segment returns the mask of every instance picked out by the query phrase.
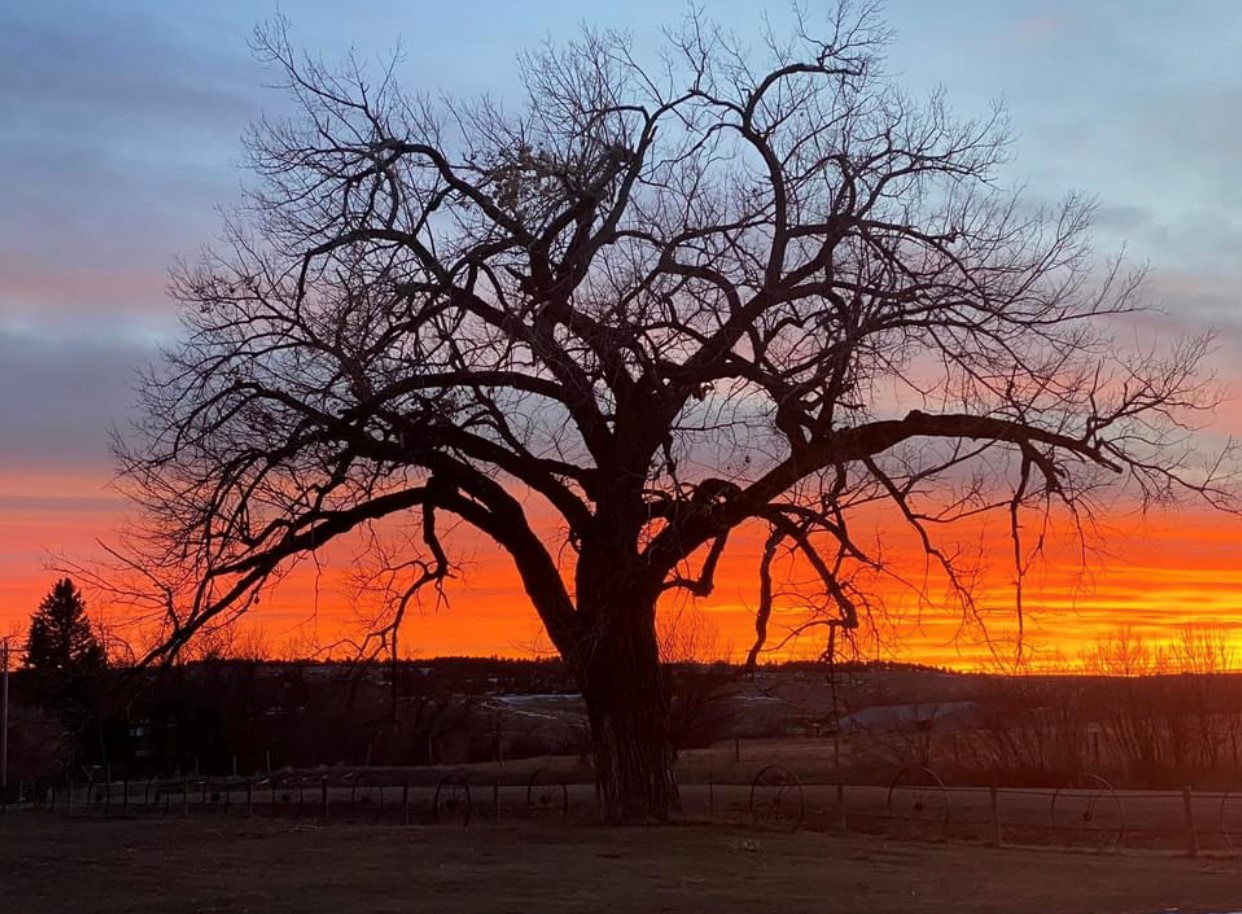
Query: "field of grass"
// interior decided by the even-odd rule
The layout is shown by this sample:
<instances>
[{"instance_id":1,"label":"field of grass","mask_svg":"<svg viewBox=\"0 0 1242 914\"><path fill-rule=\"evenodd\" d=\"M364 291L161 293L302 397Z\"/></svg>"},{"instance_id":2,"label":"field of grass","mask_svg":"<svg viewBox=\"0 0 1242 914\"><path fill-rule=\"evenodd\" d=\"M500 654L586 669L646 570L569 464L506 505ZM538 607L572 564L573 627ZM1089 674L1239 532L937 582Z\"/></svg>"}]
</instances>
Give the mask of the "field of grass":
<instances>
[{"instance_id":1,"label":"field of grass","mask_svg":"<svg viewBox=\"0 0 1242 914\"><path fill-rule=\"evenodd\" d=\"M623 829L562 825L453 828L298 824L287 820L99 819L26 812L0 816L0 909L31 914L78 910L109 914L181 911L199 914L440 911L449 912L763 912L1004 912L1008 914L1071 914L1081 912L1223 911L1242 901L1242 861L1228 859L1198 860L1155 854L1096 855L938 844L906 844L877 838L765 833L714 826Z\"/></svg>"},{"instance_id":2,"label":"field of grass","mask_svg":"<svg viewBox=\"0 0 1242 914\"><path fill-rule=\"evenodd\" d=\"M683 784L728 783L749 785L757 772L769 764L782 764L792 769L807 783L833 784L837 779L838 761L831 739L822 738L772 738L762 739L725 740L706 748L685 750L678 754L676 769L678 781ZM493 762L472 764L429 766L416 769L396 769L420 783L433 784L447 773L472 773L485 782L497 777L503 783L523 784L535 770L546 769L568 783L590 783L593 777L589 767L575 756L559 755L533 757L507 761L503 766ZM873 763L872 780L877 784L885 784L899 766L892 762ZM843 744L841 761L850 762L851 747Z\"/></svg>"}]
</instances>

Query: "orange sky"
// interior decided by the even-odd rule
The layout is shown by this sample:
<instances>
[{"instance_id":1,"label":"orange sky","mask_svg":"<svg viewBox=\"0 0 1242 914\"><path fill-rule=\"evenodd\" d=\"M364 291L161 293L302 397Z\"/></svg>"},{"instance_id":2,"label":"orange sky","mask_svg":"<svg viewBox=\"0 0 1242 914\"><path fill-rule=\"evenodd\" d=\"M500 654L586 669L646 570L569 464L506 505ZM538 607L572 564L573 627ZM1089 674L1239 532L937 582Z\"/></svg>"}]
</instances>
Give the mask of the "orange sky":
<instances>
[{"instance_id":1,"label":"orange sky","mask_svg":"<svg viewBox=\"0 0 1242 914\"><path fill-rule=\"evenodd\" d=\"M1188 508L1176 515L1120 519L1085 574L1078 563L1057 552L1029 581L1025 649L1036 665L1062 665L1075 659L1091 642L1127 625L1154 642L1171 637L1184 622L1236 631L1242 648L1242 519ZM27 472L0 479L0 633L17 633L55 578L49 564L55 553L81 557L95 551L95 537L109 538L125 506L95 475ZM427 609L410 618L403 637L409 650L420 657L441 654L527 655L548 650L536 620L502 552L482 539L470 543L463 575L448 588L449 606ZM328 555L318 573L304 566L265 601L252 617L275 652L283 652L360 633L359 611L349 603L348 560ZM889 616L882 627L885 656L963 668L987 665L990 655L977 630L962 631L960 612L944 603L934 583L920 608L912 593L890 586L882 587ZM741 658L751 641L755 598L754 552L743 543L722 565L715 595L697 603L716 654ZM1012 571L1002 546L997 549L976 593L992 639L1004 646L1014 634ZM919 579L919 566L897 546L888 552L907 578ZM823 647L813 634L790 649L795 655L812 656ZM776 616L772 641L798 616L786 611Z\"/></svg>"},{"instance_id":2,"label":"orange sky","mask_svg":"<svg viewBox=\"0 0 1242 914\"><path fill-rule=\"evenodd\" d=\"M20 631L54 578L48 555L88 556L114 530L123 505L108 492L107 426L126 421L134 370L177 330L165 289L169 263L220 234L216 208L240 203L239 138L254 119L288 111L268 74L247 48L256 14L250 5L224 0L215 4L77 4L71 16L56 4L0 4L0 28L21 86L11 95L0 150L0 174L13 175L0 210L0 634ZM1237 392L1242 355L1237 164L1239 119L1222 116L1222 101L1239 97L1232 60L1242 4L1132 5L1123 17L1109 4L1077 4L1066 17L1031 16L1033 4L927 3L892 0L883 13L897 33L889 69L915 98L940 85L961 117L990 117L994 98L1005 98L1014 122L1012 157L995 179L1027 187L1029 204L1054 206L1068 192L1083 192L1099 203L1091 236L1102 261L1125 247L1132 263L1151 267L1145 302L1168 309L1167 319L1136 322L1136 338L1220 328L1219 364ZM1117 517L1105 569L1087 576L1058 555L1028 592L1027 647L1032 656L1059 663L1123 623L1159 640L1184 620L1230 629L1242 624L1242 520L1190 511L1141 525ZM385 60L397 34L412 47L395 74L402 85L464 98L488 91L506 99L514 88L513 54L578 32L582 4L445 4L432 19L393 11L390 4L316 4L289 0L297 45L332 62L354 47L360 60ZM410 620L405 642L420 653L526 654L540 641L537 624L502 555L479 543L465 577L450 589L451 607ZM356 630L345 598L343 562L329 561L320 580L299 572L255 615L273 646L329 641ZM943 604L922 608L893 590L886 644L891 652L915 660L962 666L984 663L989 653ZM715 596L703 606L719 650L741 654L750 640L754 557L736 553L724 566ZM637 1L592 6L593 24L635 32L637 47L655 49L659 28L678 17L668 4ZM1011 574L999 545L980 597L994 638L1013 634ZM759 26L754 4L712 4L724 28L746 36ZM1242 433L1242 407L1236 401L1216 419L1212 434Z\"/></svg>"}]
</instances>

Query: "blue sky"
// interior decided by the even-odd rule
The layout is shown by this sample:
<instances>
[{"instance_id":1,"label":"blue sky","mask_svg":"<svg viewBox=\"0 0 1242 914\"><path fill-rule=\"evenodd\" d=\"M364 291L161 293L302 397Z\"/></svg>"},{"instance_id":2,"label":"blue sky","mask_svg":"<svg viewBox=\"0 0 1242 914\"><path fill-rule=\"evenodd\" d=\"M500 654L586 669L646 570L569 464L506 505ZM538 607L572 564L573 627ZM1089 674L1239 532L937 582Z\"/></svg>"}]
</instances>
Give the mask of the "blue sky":
<instances>
[{"instance_id":1,"label":"blue sky","mask_svg":"<svg viewBox=\"0 0 1242 914\"><path fill-rule=\"evenodd\" d=\"M163 294L170 260L212 240L218 225L216 207L236 201L243 180L238 139L251 119L283 102L246 46L252 27L278 10L267 3L21 1L0 6L0 174L0 387L11 395L0 398L0 473L26 462L100 460L107 421L123 413L131 369L172 326L172 310ZM913 90L943 84L957 110L972 114L1001 97L1010 109L1018 143L1006 179L1027 184L1032 198L1048 200L1076 188L1099 198L1097 237L1102 253L1126 248L1153 266L1152 297L1188 322L1209 321L1226 331L1225 346L1236 347L1238 281L1242 268L1242 186L1235 173L1242 142L1242 4L1207 2L1166 3L1111 0L1073 3L890 0L885 14L897 34L889 66ZM286 0L278 9L291 21L294 41L331 59L353 49L378 61L401 39L405 55L399 71L406 84L448 93L507 92L518 49L574 30L582 21L631 29L640 47L658 40L658 27L682 13L676 3L473 2L452 4ZM744 36L757 28L761 9L754 3L712 0L706 11ZM788 11L782 4L771 11L778 22Z\"/></svg>"},{"instance_id":2,"label":"blue sky","mask_svg":"<svg viewBox=\"0 0 1242 914\"><path fill-rule=\"evenodd\" d=\"M0 365L0 524L13 481L32 470L109 479L106 434L109 423L123 419L132 373L175 324L164 292L167 269L175 255L193 256L218 230L217 208L235 202L244 179L239 138L251 120L283 103L246 47L253 26L278 11L276 4L239 2L12 0L0 6ZM1242 3L1097 0L1086 3L890 0L885 15L897 34L889 67L913 91L944 85L956 110L982 113L993 98L1007 101L1017 140L1003 179L1026 184L1033 200L1051 200L1075 188L1099 200L1098 247L1103 255L1122 246L1152 266L1151 296L1188 329L1211 324L1222 329L1222 365L1237 365L1242 354L1242 184L1236 177L1242 142ZM291 21L293 42L332 59L354 48L362 58L382 58L401 37L406 55L398 71L406 85L455 94L511 91L514 54L546 37L569 34L582 22L632 29L639 47L658 40L658 28L683 12L677 3L460 2L456 3L284 0L278 10ZM744 36L758 29L761 6L752 2L706 0L706 12ZM771 13L778 22L788 13L783 3Z\"/></svg>"}]
</instances>

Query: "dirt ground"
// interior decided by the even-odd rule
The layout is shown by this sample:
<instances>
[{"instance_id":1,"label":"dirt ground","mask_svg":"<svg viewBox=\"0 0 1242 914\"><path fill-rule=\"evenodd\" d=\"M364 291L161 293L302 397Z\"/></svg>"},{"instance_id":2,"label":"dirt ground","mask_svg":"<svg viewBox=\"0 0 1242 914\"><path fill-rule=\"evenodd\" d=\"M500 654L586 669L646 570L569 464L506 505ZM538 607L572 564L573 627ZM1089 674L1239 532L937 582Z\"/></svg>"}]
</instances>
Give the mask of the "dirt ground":
<instances>
[{"instance_id":1,"label":"dirt ground","mask_svg":"<svg viewBox=\"0 0 1242 914\"><path fill-rule=\"evenodd\" d=\"M70 911L98 914L129 912L300 912L596 912L867 912L1003 912L1007 914L1073 914L1077 912L1194 912L1242 910L1242 859L1198 859L1148 854L1101 855L946 844L904 844L866 837L835 838L817 834L774 834L707 826L630 829L541 825L456 828L301 824L266 819L106 820L27 812L0 816L0 910L24 914Z\"/></svg>"}]
</instances>

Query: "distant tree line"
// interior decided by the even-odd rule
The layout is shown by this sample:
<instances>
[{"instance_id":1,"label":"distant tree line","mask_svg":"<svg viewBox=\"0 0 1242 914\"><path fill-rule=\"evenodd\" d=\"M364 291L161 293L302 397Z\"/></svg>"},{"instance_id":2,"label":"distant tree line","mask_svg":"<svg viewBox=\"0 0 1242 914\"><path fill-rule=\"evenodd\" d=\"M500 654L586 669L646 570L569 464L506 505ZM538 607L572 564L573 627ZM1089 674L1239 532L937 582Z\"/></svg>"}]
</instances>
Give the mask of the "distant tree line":
<instances>
[{"instance_id":1,"label":"distant tree line","mask_svg":"<svg viewBox=\"0 0 1242 914\"><path fill-rule=\"evenodd\" d=\"M953 703L925 707L923 724L862 735L853 742L852 763L857 769L879 754L892 763L928 765L953 782L1058 785L1080 772L1102 774L1116 785L1137 788L1169 788L1191 783L1201 786L1236 786L1242 765L1242 677L1236 673L1236 655L1223 629L1184 625L1165 643L1143 637L1131 628L1121 628L1087 648L1059 673L981 676L969 723L948 718L959 711Z\"/></svg>"}]
</instances>

